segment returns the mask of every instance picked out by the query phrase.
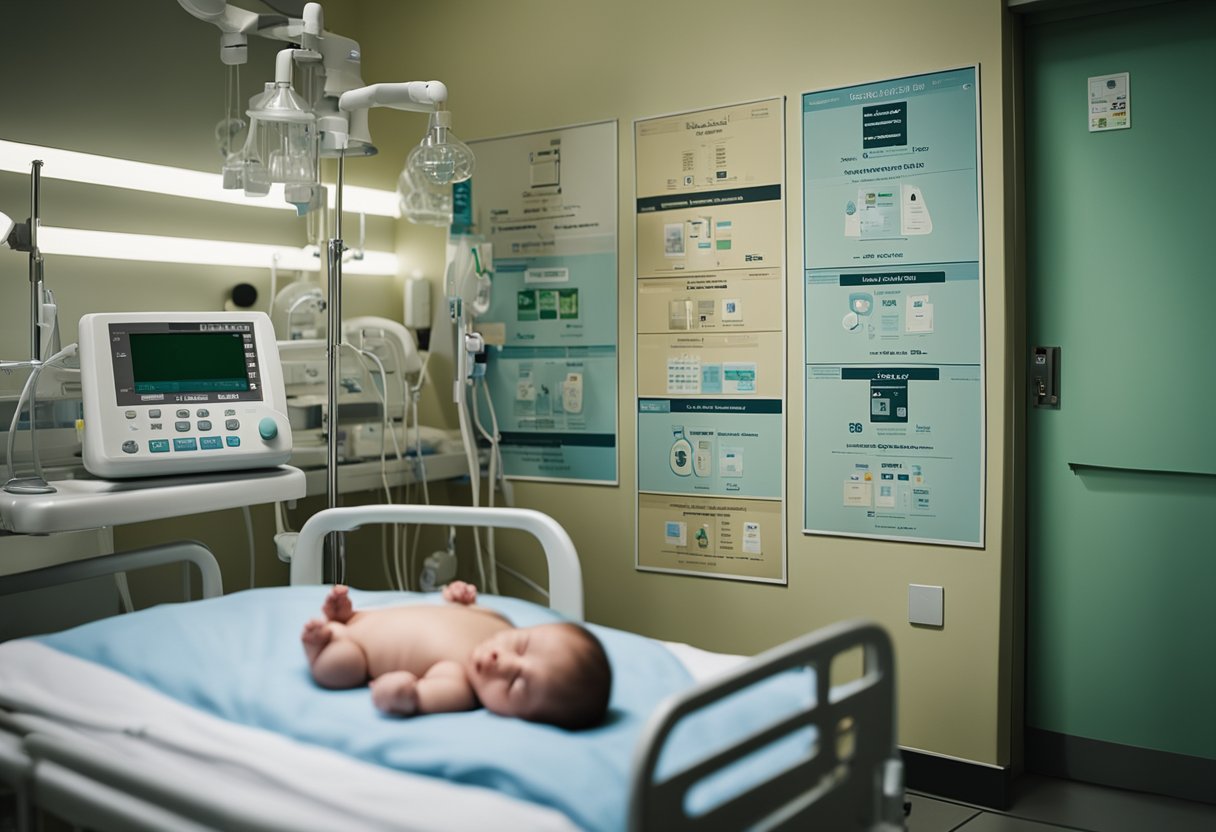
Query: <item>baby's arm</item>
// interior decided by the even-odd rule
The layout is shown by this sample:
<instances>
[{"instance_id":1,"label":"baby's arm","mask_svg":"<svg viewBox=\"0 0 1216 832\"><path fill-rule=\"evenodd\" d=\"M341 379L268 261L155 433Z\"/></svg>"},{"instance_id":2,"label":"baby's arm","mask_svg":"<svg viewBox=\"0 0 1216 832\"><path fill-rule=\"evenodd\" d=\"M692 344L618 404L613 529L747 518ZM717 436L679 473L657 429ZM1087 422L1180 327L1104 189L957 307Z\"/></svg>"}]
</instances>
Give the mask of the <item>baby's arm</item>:
<instances>
[{"instance_id":1,"label":"baby's arm","mask_svg":"<svg viewBox=\"0 0 1216 832\"><path fill-rule=\"evenodd\" d=\"M435 663L421 679L405 671L397 671L384 674L370 683L374 705L384 712L408 716L416 714L440 713L470 710L477 707L477 701L462 665L454 661L446 660Z\"/></svg>"}]
</instances>

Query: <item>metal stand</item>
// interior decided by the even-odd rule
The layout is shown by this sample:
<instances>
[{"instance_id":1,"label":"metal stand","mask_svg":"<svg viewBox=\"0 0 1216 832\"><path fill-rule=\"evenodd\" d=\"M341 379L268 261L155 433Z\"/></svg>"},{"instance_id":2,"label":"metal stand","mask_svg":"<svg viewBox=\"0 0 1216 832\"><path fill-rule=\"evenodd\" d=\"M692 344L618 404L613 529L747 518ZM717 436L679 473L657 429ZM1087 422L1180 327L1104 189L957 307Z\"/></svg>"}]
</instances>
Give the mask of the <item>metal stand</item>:
<instances>
[{"instance_id":1,"label":"metal stand","mask_svg":"<svg viewBox=\"0 0 1216 832\"><path fill-rule=\"evenodd\" d=\"M34 159L31 163L31 214L29 224L30 243L29 254L30 303L30 350L32 373L38 374L41 358L41 335L39 324L44 287L43 276L43 261L38 244L38 233L40 225L40 173L43 161ZM30 385L29 408L29 430L35 471L33 476L12 478L4 484L3 491L15 494L44 494L55 493L56 489L47 482L43 474L39 459L36 429L36 391L37 379Z\"/></svg>"},{"instance_id":2,"label":"metal stand","mask_svg":"<svg viewBox=\"0 0 1216 832\"><path fill-rule=\"evenodd\" d=\"M328 364L327 389L328 422L327 443L327 508L336 508L338 504L338 467L340 356L342 333L342 258L345 248L342 233L343 192L344 184L344 154L337 156L337 178L335 204L334 238L329 240L327 252L328 258L327 350ZM332 576L336 583L340 574L339 566L342 561L342 537L340 532L333 532L328 539L331 558Z\"/></svg>"}]
</instances>

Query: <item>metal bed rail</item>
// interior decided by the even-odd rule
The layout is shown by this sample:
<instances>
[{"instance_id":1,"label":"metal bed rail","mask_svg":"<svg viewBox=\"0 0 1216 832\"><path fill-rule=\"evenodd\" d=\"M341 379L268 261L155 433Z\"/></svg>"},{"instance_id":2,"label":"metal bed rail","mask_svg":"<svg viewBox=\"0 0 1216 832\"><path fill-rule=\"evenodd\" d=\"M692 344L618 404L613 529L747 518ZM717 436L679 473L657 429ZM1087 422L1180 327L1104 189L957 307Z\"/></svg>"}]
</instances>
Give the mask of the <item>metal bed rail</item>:
<instances>
[{"instance_id":1,"label":"metal bed rail","mask_svg":"<svg viewBox=\"0 0 1216 832\"><path fill-rule=\"evenodd\" d=\"M896 744L895 669L891 639L880 626L866 621L846 621L825 627L759 654L723 676L705 682L666 701L647 723L635 753L629 827L634 832L646 830L791 829L830 829L834 831L892 832L904 829L902 765ZM804 708L714 754L660 780L656 772L666 740L684 719L708 706L784 672L805 667L815 669L815 696ZM700 814L689 810L689 794L697 785L755 753L810 727L815 730L815 739L802 760ZM860 679L834 687L830 684L833 658L858 647L864 650L864 667Z\"/></svg>"}]
</instances>

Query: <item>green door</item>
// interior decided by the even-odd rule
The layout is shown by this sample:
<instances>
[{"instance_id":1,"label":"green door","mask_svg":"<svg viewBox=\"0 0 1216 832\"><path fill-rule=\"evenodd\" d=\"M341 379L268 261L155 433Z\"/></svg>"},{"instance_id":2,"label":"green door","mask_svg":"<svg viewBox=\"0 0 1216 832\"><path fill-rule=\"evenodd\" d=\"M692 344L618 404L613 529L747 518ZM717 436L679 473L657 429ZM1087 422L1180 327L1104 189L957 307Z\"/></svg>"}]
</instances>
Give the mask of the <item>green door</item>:
<instances>
[{"instance_id":1,"label":"green door","mask_svg":"<svg viewBox=\"0 0 1216 832\"><path fill-rule=\"evenodd\" d=\"M1027 425L1027 728L1041 732L1214 760L1216 744L1216 94L1216 3L1188 0L1045 22L1028 21L1025 30L1026 175L1028 343L1062 348L1059 409L1030 408ZM1129 72L1131 127L1120 130L1089 132L1089 78Z\"/></svg>"}]
</instances>

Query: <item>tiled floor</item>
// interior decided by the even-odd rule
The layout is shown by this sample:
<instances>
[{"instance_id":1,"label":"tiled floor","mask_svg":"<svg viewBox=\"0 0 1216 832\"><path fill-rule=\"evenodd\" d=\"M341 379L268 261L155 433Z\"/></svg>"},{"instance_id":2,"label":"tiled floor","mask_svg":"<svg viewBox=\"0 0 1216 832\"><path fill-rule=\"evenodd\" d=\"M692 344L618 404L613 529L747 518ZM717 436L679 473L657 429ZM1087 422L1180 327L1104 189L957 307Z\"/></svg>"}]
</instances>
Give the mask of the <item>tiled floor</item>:
<instances>
[{"instance_id":1,"label":"tiled floor","mask_svg":"<svg viewBox=\"0 0 1216 832\"><path fill-rule=\"evenodd\" d=\"M1216 829L1216 805L1196 803L1054 779L1028 774L1017 780L1013 805L1002 813L914 792L910 793L912 809L908 819L908 832L1054 832L1061 829L1070 832L1209 832Z\"/></svg>"}]
</instances>

